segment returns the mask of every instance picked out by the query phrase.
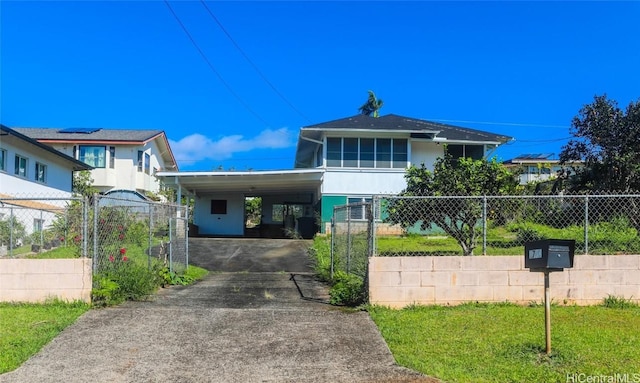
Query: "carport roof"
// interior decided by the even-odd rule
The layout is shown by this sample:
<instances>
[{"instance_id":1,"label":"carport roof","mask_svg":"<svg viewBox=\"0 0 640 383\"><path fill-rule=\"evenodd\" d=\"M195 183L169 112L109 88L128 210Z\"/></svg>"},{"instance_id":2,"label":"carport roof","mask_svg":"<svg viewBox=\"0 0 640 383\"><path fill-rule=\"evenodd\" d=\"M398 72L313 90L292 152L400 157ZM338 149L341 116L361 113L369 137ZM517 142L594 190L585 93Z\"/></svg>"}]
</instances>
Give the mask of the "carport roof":
<instances>
[{"instance_id":1,"label":"carport roof","mask_svg":"<svg viewBox=\"0 0 640 383\"><path fill-rule=\"evenodd\" d=\"M180 187L190 194L197 195L215 193L242 193L246 195L263 195L285 193L309 192L316 191L322 183L324 169L297 169L295 170L259 171L237 171L227 172L219 171L197 172L159 172L155 174L168 186Z\"/></svg>"}]
</instances>

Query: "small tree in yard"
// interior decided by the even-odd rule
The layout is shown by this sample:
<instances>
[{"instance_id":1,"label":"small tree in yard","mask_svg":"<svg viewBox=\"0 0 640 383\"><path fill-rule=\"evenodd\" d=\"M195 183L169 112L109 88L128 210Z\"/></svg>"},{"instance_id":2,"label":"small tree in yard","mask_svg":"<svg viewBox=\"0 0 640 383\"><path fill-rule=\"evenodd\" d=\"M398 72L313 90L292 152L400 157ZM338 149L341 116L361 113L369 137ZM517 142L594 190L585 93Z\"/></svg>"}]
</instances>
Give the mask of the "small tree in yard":
<instances>
[{"instance_id":1,"label":"small tree in yard","mask_svg":"<svg viewBox=\"0 0 640 383\"><path fill-rule=\"evenodd\" d=\"M444 231L459 243L465 256L472 255L477 243L478 232L476 225L483 215L482 202L479 198L468 198L486 195L505 195L514 193L518 186L517 176L495 160L461 158L454 160L450 154L445 151L446 155L435 162L433 171L428 170L424 164L420 167L410 166L405 175L407 186L400 196L414 197L423 196L433 198L405 198L391 199L383 209L388 216L385 221L400 224L405 230L419 223L421 231L429 228L433 223ZM453 198L436 198L449 196Z\"/></svg>"}]
</instances>

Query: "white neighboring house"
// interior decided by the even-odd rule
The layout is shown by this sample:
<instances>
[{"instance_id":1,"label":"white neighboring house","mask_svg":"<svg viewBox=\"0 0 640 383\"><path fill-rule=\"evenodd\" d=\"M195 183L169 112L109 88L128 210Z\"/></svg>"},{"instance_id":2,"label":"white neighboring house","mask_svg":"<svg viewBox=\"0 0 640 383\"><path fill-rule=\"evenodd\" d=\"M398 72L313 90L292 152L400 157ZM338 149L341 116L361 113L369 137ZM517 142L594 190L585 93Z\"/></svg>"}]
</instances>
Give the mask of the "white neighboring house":
<instances>
[{"instance_id":1,"label":"white neighboring house","mask_svg":"<svg viewBox=\"0 0 640 383\"><path fill-rule=\"evenodd\" d=\"M92 167L52 148L3 125L0 125L0 220L5 221L13 217L23 225L27 235L46 229L55 218L57 213L65 206L65 199L72 195L73 171L91 170ZM7 246L8 238L0 238L0 245ZM20 200L11 198L25 198Z\"/></svg>"},{"instance_id":2,"label":"white neighboring house","mask_svg":"<svg viewBox=\"0 0 640 383\"><path fill-rule=\"evenodd\" d=\"M244 200L249 197L262 197L262 209L261 236L282 235L282 229L293 227L295 218L304 226L315 223L315 216L320 216L322 232L331 220L334 206L355 202L371 200L373 195L400 193L406 186L405 171L411 165L432 167L437 158L444 155L445 148L454 158L463 157L482 159L489 151L512 138L487 132L390 114L377 118L359 115L309 126L301 127L293 170L236 172L158 172L168 186L172 184L181 193L195 196L194 220L201 235L229 235L242 236L257 235L245 226ZM364 210L358 215L352 211L352 219L364 219Z\"/></svg>"},{"instance_id":3,"label":"white neighboring house","mask_svg":"<svg viewBox=\"0 0 640 383\"><path fill-rule=\"evenodd\" d=\"M14 130L51 147L92 167L91 175L93 179L93 186L103 193L113 190L124 190L135 191L143 195L147 192L157 193L160 189L160 184L154 175L158 171L178 171L178 167L164 132L159 130L130 130L87 128L67 128L63 129L47 128L14 128Z\"/></svg>"},{"instance_id":4,"label":"white neighboring house","mask_svg":"<svg viewBox=\"0 0 640 383\"><path fill-rule=\"evenodd\" d=\"M541 182L556 179L560 175L567 176L575 173L575 168L584 166L581 161L575 161L561 166L559 159L555 158L553 154L521 154L514 158L503 162L506 167L512 170L520 170L519 180L521 185L525 185L534 182Z\"/></svg>"}]
</instances>

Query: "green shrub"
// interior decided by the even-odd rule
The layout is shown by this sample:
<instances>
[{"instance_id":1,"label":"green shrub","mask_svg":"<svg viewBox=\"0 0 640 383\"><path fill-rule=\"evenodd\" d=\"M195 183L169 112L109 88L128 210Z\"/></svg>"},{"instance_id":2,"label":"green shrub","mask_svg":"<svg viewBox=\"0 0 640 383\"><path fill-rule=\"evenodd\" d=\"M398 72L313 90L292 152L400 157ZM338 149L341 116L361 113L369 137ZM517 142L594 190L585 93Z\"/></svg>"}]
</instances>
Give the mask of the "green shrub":
<instances>
[{"instance_id":1,"label":"green shrub","mask_svg":"<svg viewBox=\"0 0 640 383\"><path fill-rule=\"evenodd\" d=\"M352 274L347 274L340 271L334 274L333 284L329 291L330 299L330 303L336 305L357 306L365 302L366 298L366 294L362 278Z\"/></svg>"},{"instance_id":2,"label":"green shrub","mask_svg":"<svg viewBox=\"0 0 640 383\"><path fill-rule=\"evenodd\" d=\"M119 304L126 300L143 300L153 293L161 283L161 279L157 270L150 270L146 267L142 266L130 261L114 261L110 266L95 276L97 282L95 287L92 292L92 300L95 306L107 306Z\"/></svg>"}]
</instances>

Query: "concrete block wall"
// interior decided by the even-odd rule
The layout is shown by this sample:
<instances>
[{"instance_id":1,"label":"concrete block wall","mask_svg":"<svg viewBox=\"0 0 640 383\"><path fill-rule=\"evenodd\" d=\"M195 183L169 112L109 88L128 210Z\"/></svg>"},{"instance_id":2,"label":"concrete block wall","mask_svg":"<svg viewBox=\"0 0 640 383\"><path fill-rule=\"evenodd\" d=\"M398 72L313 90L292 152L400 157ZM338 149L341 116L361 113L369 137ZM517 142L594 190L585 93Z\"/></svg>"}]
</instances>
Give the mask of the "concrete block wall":
<instances>
[{"instance_id":1,"label":"concrete block wall","mask_svg":"<svg viewBox=\"0 0 640 383\"><path fill-rule=\"evenodd\" d=\"M533 301L542 302L544 298L544 280L543 273L531 272L524 267L524 256L454 256L426 257L373 257L369 259L369 295L371 303L399 308L412 304L457 304L474 301L487 302L510 302L525 304ZM553 303L587 305L601 303L604 297L611 295L640 302L640 255L575 255L574 268L550 274L550 292Z\"/></svg>"},{"instance_id":2,"label":"concrete block wall","mask_svg":"<svg viewBox=\"0 0 640 383\"><path fill-rule=\"evenodd\" d=\"M78 259L0 259L0 302L43 302L51 298L56 298L68 301L80 300L88 303L91 301L92 275L91 259L87 258Z\"/></svg>"}]
</instances>

